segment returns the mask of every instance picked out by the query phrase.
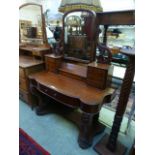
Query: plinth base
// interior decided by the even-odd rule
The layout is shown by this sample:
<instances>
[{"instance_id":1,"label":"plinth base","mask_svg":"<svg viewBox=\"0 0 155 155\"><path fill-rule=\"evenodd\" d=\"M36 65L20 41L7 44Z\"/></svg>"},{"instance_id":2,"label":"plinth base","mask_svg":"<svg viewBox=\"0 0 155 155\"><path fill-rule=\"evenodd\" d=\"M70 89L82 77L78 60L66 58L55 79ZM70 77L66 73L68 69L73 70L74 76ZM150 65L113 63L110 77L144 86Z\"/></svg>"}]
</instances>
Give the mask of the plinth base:
<instances>
[{"instance_id":1,"label":"plinth base","mask_svg":"<svg viewBox=\"0 0 155 155\"><path fill-rule=\"evenodd\" d=\"M106 147L109 137L110 136L106 134L94 147L94 150L98 153L100 154L98 155L124 155L127 149L125 146L118 142L117 145L116 151L112 152Z\"/></svg>"}]
</instances>

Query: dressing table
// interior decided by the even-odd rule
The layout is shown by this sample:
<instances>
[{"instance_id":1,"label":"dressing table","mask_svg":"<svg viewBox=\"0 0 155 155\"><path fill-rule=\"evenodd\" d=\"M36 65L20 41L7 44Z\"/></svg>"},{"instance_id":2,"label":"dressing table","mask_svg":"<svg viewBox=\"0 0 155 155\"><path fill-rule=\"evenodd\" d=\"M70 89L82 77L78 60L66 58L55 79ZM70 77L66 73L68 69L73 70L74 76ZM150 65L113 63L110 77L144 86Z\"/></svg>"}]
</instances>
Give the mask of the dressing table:
<instances>
[{"instance_id":1,"label":"dressing table","mask_svg":"<svg viewBox=\"0 0 155 155\"><path fill-rule=\"evenodd\" d=\"M79 110L78 114L69 114L72 120L78 125L80 132L79 131L78 142L80 147L85 149L91 146L93 141L93 137L104 130L105 126L98 121L99 113L103 104L111 100L114 89L110 87L111 80L113 68L110 64L100 64L95 61L96 37L96 28L95 13L90 11L84 10L74 10L66 13L63 17L63 34L62 38L63 46L63 53L57 55L57 53L49 54L45 55L45 63L46 69L43 71L35 73L29 75L30 86L29 87L32 94L37 97L38 101L38 105L36 113L39 114L44 108L45 103L44 96L47 96L57 102L53 103L60 103L70 108ZM83 36L84 35L83 43L78 44L77 40ZM86 28L87 22L91 23L91 24L88 30ZM73 119L78 116L78 119Z\"/></svg>"},{"instance_id":2,"label":"dressing table","mask_svg":"<svg viewBox=\"0 0 155 155\"><path fill-rule=\"evenodd\" d=\"M44 60L44 55L50 53L51 53L51 48L47 42L46 32L45 28L45 24L43 15L42 6L34 3L26 3L22 5L21 5L19 9L20 9L20 19L19 24L20 22L19 29L20 33L19 42L19 95L20 99L21 99L30 105L33 105L37 103L37 102L34 96L30 93L29 86L29 82L28 75L45 69Z\"/></svg>"}]
</instances>

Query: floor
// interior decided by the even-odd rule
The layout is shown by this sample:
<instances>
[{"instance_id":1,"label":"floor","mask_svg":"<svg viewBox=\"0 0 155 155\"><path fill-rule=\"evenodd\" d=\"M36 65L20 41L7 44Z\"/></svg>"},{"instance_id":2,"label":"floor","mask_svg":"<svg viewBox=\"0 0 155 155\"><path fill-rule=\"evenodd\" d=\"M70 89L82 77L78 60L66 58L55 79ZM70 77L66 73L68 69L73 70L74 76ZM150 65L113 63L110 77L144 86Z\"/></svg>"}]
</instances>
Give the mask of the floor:
<instances>
[{"instance_id":1,"label":"floor","mask_svg":"<svg viewBox=\"0 0 155 155\"><path fill-rule=\"evenodd\" d=\"M37 116L35 113L27 104L20 100L19 103L19 127L23 129L34 139L41 145L49 152L53 155L97 155L97 154L93 149L93 147L91 147L88 149L84 150L80 148L77 142L78 134L79 132L77 127L72 123L60 116L55 114L50 114L42 116ZM130 148L132 143L133 143L134 137L134 123L133 121L127 135L124 134L124 130L122 128L122 132L120 132L119 139L123 144L129 148ZM113 114L111 114L105 110L102 111L104 111L104 115L109 115L108 117L104 116L101 113L100 119L106 118L105 119L107 120L102 120L102 122L112 122L113 118ZM95 137L94 140L93 146L101 139L105 133L109 133L111 129L107 127L104 133L101 134ZM124 155L128 155L128 151L127 153Z\"/></svg>"}]
</instances>

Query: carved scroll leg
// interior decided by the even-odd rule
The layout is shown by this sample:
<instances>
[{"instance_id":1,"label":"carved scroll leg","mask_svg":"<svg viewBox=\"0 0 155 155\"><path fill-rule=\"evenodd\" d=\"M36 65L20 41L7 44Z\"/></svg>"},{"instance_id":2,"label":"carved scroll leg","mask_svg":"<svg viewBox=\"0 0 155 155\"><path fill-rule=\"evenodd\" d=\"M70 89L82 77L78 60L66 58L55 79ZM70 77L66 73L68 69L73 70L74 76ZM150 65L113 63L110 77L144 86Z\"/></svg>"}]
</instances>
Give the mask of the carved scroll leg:
<instances>
[{"instance_id":1,"label":"carved scroll leg","mask_svg":"<svg viewBox=\"0 0 155 155\"><path fill-rule=\"evenodd\" d=\"M81 120L80 131L78 139L79 146L84 149L85 149L91 146L92 145L93 135L93 127L92 129L93 125L93 115L88 113L84 113L84 111L81 117Z\"/></svg>"}]
</instances>

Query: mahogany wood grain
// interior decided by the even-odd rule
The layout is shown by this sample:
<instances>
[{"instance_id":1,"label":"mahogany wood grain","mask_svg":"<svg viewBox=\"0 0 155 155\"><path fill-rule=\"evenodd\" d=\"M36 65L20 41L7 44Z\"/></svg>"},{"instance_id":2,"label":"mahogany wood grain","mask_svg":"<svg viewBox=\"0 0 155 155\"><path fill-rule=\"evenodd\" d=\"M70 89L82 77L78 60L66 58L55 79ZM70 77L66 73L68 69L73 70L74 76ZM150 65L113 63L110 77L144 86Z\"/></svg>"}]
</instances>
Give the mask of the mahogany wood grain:
<instances>
[{"instance_id":1,"label":"mahogany wood grain","mask_svg":"<svg viewBox=\"0 0 155 155\"><path fill-rule=\"evenodd\" d=\"M86 81L87 73L87 68L88 67L79 65L68 63L62 63L60 70L59 68L60 74L61 74L68 77L82 81Z\"/></svg>"},{"instance_id":2,"label":"mahogany wood grain","mask_svg":"<svg viewBox=\"0 0 155 155\"><path fill-rule=\"evenodd\" d=\"M30 83L30 87L31 93L38 97L39 102L39 106L40 108L36 111L40 113L43 106L44 108L43 94L44 94L65 105L71 108L80 108L82 112L82 114L80 122L80 131L78 139L79 146L84 149L85 149L91 146L93 141L94 133L98 133L104 128L98 124L98 114L100 110L102 105L105 101L107 97L109 98L114 91L115 90L111 88L107 88L104 90L99 89L88 85L85 82L67 77L61 74L57 74L52 72L43 71L43 72L36 73L29 75Z\"/></svg>"},{"instance_id":3,"label":"mahogany wood grain","mask_svg":"<svg viewBox=\"0 0 155 155\"><path fill-rule=\"evenodd\" d=\"M112 65L104 64L94 62L89 64L88 63L87 76L87 83L92 86L97 87L95 88L105 89L105 88L110 86L112 78L111 79L113 72L113 67Z\"/></svg>"},{"instance_id":4,"label":"mahogany wood grain","mask_svg":"<svg viewBox=\"0 0 155 155\"><path fill-rule=\"evenodd\" d=\"M19 67L24 68L26 68L38 65L43 64L45 63L41 60L37 60L33 58L34 57L20 55L19 58ZM20 70L20 72L24 72L22 71Z\"/></svg>"},{"instance_id":5,"label":"mahogany wood grain","mask_svg":"<svg viewBox=\"0 0 155 155\"><path fill-rule=\"evenodd\" d=\"M45 55L45 58L46 70L50 72L53 72L57 73L58 72L62 62L62 58L64 57L60 56L57 56L53 54L49 54Z\"/></svg>"},{"instance_id":6,"label":"mahogany wood grain","mask_svg":"<svg viewBox=\"0 0 155 155\"><path fill-rule=\"evenodd\" d=\"M100 25L134 25L135 23L135 11L133 10L129 10L127 11L119 11L109 12L97 13L97 18L99 26Z\"/></svg>"},{"instance_id":7,"label":"mahogany wood grain","mask_svg":"<svg viewBox=\"0 0 155 155\"><path fill-rule=\"evenodd\" d=\"M33 105L37 103L37 101L34 96L33 97L29 90L29 82L28 75L32 73L40 71L44 69L44 63L43 61L34 59L33 57L25 56L20 55L19 58L19 89L20 87L19 95L20 99L24 100L27 103L32 106Z\"/></svg>"},{"instance_id":8,"label":"mahogany wood grain","mask_svg":"<svg viewBox=\"0 0 155 155\"><path fill-rule=\"evenodd\" d=\"M92 87L81 81L74 79L69 78L60 74L56 74L47 72L40 72L38 73L32 74L28 77L31 79L35 79L38 83L45 85L47 88L52 89L61 93L65 94L65 95L77 98L82 102L85 104L92 106L100 106L100 104L102 104L104 97L113 93L114 89L110 88L103 90Z\"/></svg>"},{"instance_id":9,"label":"mahogany wood grain","mask_svg":"<svg viewBox=\"0 0 155 155\"><path fill-rule=\"evenodd\" d=\"M41 58L39 59L44 60L44 55L47 54L51 53L52 51L51 47L48 45L36 45L38 46L32 45L24 44L20 46L19 47L19 54L22 55L27 55L31 56L35 58L36 57Z\"/></svg>"}]
</instances>

